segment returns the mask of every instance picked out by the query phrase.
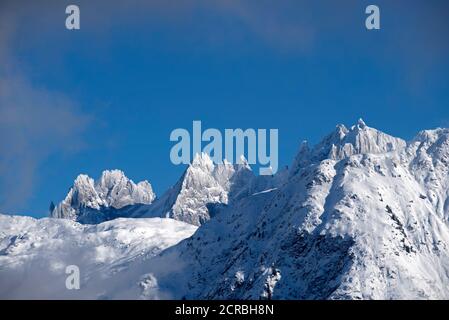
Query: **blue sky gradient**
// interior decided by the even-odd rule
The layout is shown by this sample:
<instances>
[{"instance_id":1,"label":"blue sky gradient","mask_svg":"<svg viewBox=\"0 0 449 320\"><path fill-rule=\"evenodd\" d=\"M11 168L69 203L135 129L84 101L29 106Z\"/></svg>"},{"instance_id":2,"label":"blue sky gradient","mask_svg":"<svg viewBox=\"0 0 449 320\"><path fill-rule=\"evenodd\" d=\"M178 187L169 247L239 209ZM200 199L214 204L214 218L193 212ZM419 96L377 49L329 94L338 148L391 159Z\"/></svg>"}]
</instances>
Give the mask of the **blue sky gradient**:
<instances>
[{"instance_id":1,"label":"blue sky gradient","mask_svg":"<svg viewBox=\"0 0 449 320\"><path fill-rule=\"evenodd\" d=\"M2 1L0 5L0 110L1 117L0 212L45 217L50 201L61 201L78 173L86 173L97 179L102 170L118 168L135 181L148 179L159 196L175 182L186 168L170 163L170 131L179 127L191 130L192 120L201 120L204 128L279 128L279 165L290 164L302 139L315 143L338 124L353 125L361 116L368 125L408 140L420 130L449 125L449 4L444 1L266 1L130 1L128 5L115 1L43 1L38 4L27 1ZM65 6L72 3L79 5L81 12L81 29L76 31L65 30ZM381 30L369 31L365 29L365 7L375 3L381 8Z\"/></svg>"}]
</instances>

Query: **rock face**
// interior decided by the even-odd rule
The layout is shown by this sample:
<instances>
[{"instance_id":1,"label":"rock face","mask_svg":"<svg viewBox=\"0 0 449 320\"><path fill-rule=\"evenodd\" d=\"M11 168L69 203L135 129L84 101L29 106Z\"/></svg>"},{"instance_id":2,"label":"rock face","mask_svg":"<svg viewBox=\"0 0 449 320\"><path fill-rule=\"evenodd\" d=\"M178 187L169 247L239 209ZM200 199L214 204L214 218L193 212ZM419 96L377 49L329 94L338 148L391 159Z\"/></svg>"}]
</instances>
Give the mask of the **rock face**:
<instances>
[{"instance_id":1,"label":"rock face","mask_svg":"<svg viewBox=\"0 0 449 320\"><path fill-rule=\"evenodd\" d=\"M106 170L102 174L99 180L95 181L87 175L81 174L76 178L65 199L51 211L51 217L69 219L83 223L97 223L112 219L121 216L121 209L127 206L139 204L150 204L155 198L152 188L148 181L143 181L136 184L125 176L123 172L119 170Z\"/></svg>"}]
</instances>

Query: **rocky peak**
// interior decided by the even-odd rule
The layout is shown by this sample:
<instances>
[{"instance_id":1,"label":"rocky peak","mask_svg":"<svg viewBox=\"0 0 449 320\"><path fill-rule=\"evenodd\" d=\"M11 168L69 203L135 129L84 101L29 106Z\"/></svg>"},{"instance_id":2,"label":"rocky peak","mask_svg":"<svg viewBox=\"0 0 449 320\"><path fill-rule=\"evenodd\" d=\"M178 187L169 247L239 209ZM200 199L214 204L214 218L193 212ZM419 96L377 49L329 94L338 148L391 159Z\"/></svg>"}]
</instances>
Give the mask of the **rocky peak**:
<instances>
[{"instance_id":1,"label":"rocky peak","mask_svg":"<svg viewBox=\"0 0 449 320\"><path fill-rule=\"evenodd\" d=\"M115 209L119 209L125 206L135 204L149 204L154 200L155 195L148 181L143 181L136 184L131 180L120 170L105 170L97 181L85 174L81 174L76 178L65 199L53 209L50 216L61 218L67 218L75 220L79 220L86 208L90 209L99 210L110 207Z\"/></svg>"},{"instance_id":2,"label":"rocky peak","mask_svg":"<svg viewBox=\"0 0 449 320\"><path fill-rule=\"evenodd\" d=\"M367 126L363 120L359 119L357 123L348 129L343 125L337 125L336 129L328 135L319 143L311 149L309 147L306 142L303 142L295 159L292 166L291 175L296 174L300 168L313 163L317 163L325 159L338 160L357 154L364 154L369 153L376 154L389 152L403 149L406 145L405 141L399 138L394 137L376 129Z\"/></svg>"}]
</instances>

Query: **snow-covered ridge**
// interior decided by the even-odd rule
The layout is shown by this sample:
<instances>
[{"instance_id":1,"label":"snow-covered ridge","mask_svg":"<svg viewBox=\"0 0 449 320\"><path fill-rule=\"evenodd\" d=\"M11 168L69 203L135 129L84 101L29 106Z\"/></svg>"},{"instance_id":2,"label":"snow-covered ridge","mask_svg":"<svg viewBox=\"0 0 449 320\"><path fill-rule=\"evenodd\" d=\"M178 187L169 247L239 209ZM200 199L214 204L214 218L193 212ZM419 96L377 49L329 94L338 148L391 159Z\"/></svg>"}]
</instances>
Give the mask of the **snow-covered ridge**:
<instances>
[{"instance_id":1,"label":"snow-covered ridge","mask_svg":"<svg viewBox=\"0 0 449 320\"><path fill-rule=\"evenodd\" d=\"M152 205L139 208L133 213L132 217L152 217L156 216L172 218L199 226L210 219L228 205L252 194L277 187L285 183L288 174L286 169L280 171L274 176L255 176L244 156L240 157L239 163L232 164L225 160L222 164L214 164L210 157L205 153L197 154L177 183L160 198L155 200Z\"/></svg>"},{"instance_id":2,"label":"snow-covered ridge","mask_svg":"<svg viewBox=\"0 0 449 320\"><path fill-rule=\"evenodd\" d=\"M156 200L153 205L148 208L143 208L137 215L145 217L158 216L169 217L196 225L200 225L211 218L212 205L227 204L231 200L248 195L251 191L251 183L255 177L246 160L242 157L239 164L231 164L225 161L223 164L215 164L206 153L196 154L194 159L175 186L168 190L161 198Z\"/></svg>"},{"instance_id":3,"label":"snow-covered ridge","mask_svg":"<svg viewBox=\"0 0 449 320\"><path fill-rule=\"evenodd\" d=\"M317 145L311 148L306 142L302 143L299 151L290 169L280 170L275 176L255 176L245 158L241 156L239 164L231 164L225 160L223 164L215 164L206 153L197 154L177 183L156 200L149 183L145 181L136 185L124 176L123 172L117 170L104 172L101 178L96 182L86 175L80 175L76 180L66 199L52 211L52 216L71 219L84 223L97 223L119 217L169 217L196 225L201 225L220 210L222 206L246 196L269 189L277 188L287 182L289 177L293 177L301 168L318 163L326 159L339 160L358 154L380 154L403 150L407 145L405 141L369 127L361 119L348 129L343 125L339 125Z\"/></svg>"},{"instance_id":4,"label":"snow-covered ridge","mask_svg":"<svg viewBox=\"0 0 449 320\"><path fill-rule=\"evenodd\" d=\"M149 181L142 181L136 184L131 180L120 170L105 170L97 181L82 173L76 178L65 199L51 210L51 216L57 218L64 218L82 222L93 223L102 221L96 221L89 217L88 213L105 208L120 209L126 206L138 204L149 204L156 198Z\"/></svg>"},{"instance_id":5,"label":"snow-covered ridge","mask_svg":"<svg viewBox=\"0 0 449 320\"><path fill-rule=\"evenodd\" d=\"M225 160L222 164L214 164L210 157L205 153L196 155L191 163L176 184L164 193L160 198L156 198L149 183L145 181L135 184L124 175L122 171L116 170L103 172L101 178L96 181L84 174L78 176L65 199L57 206L51 209L51 217L69 219L83 223L93 224L121 217L163 217L172 218L198 226L206 221L224 205L253 193L276 187L282 183L287 177L286 170L282 170L273 176L255 176L246 160L242 155L238 164L231 164Z\"/></svg>"}]
</instances>

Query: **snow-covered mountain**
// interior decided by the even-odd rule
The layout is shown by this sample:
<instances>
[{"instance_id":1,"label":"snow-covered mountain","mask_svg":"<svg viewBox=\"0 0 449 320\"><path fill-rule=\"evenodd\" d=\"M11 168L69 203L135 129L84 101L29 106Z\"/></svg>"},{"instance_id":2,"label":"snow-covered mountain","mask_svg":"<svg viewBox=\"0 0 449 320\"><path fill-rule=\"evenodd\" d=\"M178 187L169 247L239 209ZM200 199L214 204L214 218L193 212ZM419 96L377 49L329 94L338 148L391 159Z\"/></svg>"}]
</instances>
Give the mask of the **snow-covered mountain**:
<instances>
[{"instance_id":1,"label":"snow-covered mountain","mask_svg":"<svg viewBox=\"0 0 449 320\"><path fill-rule=\"evenodd\" d=\"M159 290L177 298L214 299L257 299L261 298L284 299L449 299L449 187L449 129L440 129L420 132L409 144L367 126L361 121L348 130L342 126L309 151L302 149L295 161L288 182L277 189L252 195L232 204L196 232L194 236L167 250L154 259L154 266L171 260L185 267L164 274L148 269L158 281Z\"/></svg>"},{"instance_id":2,"label":"snow-covered mountain","mask_svg":"<svg viewBox=\"0 0 449 320\"><path fill-rule=\"evenodd\" d=\"M149 181L142 181L136 184L131 180L120 170L105 170L97 181L82 173L76 178L65 199L55 207L52 206L50 216L56 218L63 218L85 223L98 223L123 216L126 210L119 210L127 206L145 204L150 204L156 198Z\"/></svg>"},{"instance_id":3,"label":"snow-covered mountain","mask_svg":"<svg viewBox=\"0 0 449 320\"><path fill-rule=\"evenodd\" d=\"M196 225L200 225L209 219L222 205L226 205L230 202L246 196L252 192L255 177L245 158L241 156L240 163L236 164L231 164L225 161L223 164L214 164L207 154L203 153L196 155L194 159L177 183L164 194L161 198L156 200L153 205L148 208L143 208L133 216L150 217L155 216L168 217Z\"/></svg>"},{"instance_id":4,"label":"snow-covered mountain","mask_svg":"<svg viewBox=\"0 0 449 320\"><path fill-rule=\"evenodd\" d=\"M302 145L290 168L273 177L255 177L244 162L238 166L213 164L207 156L199 155L174 187L151 205L129 206L120 209L134 208L130 215L151 216L151 210L170 217L201 225L193 235L144 261L129 262L127 269L108 280L115 285L105 289L103 297L118 298L117 290L126 288L127 297L141 298L236 299L449 299L449 129L425 130L408 142L369 127L361 120L349 128L340 125L315 146ZM1 235L1 255L8 257L12 254L5 249L22 228L20 221L10 220L8 232ZM138 221L147 219L120 219L94 226L85 226L57 219L46 219L49 229L64 224L74 224L78 228L100 231L106 226L125 221ZM46 255L30 244L23 252L45 259ZM28 237L42 237L36 228L28 232ZM0 258L0 279L5 264ZM92 199L86 191L86 204ZM11 256L8 265L18 258ZM6 223L0 219L1 231ZM65 236L69 239L73 236L68 231ZM95 264L88 268L96 271Z\"/></svg>"}]
</instances>

